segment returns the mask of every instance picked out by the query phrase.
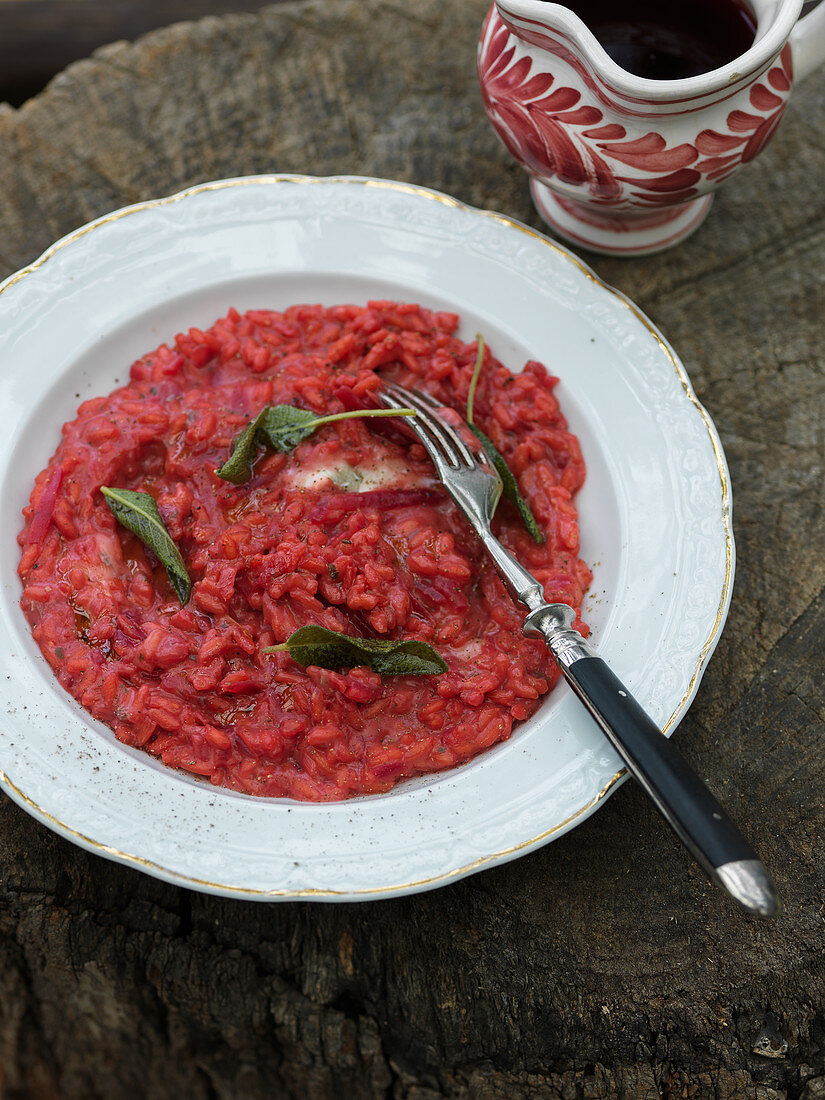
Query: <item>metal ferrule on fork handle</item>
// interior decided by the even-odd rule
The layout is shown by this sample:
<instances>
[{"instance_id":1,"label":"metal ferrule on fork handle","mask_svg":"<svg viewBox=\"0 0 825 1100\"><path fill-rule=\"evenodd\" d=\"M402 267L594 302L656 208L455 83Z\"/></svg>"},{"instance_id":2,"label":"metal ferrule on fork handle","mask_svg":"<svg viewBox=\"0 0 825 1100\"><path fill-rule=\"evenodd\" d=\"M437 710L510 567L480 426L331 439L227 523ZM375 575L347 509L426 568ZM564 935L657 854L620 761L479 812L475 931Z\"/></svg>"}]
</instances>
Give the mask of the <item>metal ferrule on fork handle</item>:
<instances>
[{"instance_id":1,"label":"metal ferrule on fork handle","mask_svg":"<svg viewBox=\"0 0 825 1100\"><path fill-rule=\"evenodd\" d=\"M536 578L527 570L493 537L487 537L485 531L477 525L476 530L483 541L510 595L528 608L529 613L522 627L523 633L528 636L535 635L543 637L558 663L564 668L568 668L580 658L596 656L579 632L571 628L576 614L569 605L561 603L548 604L545 600L543 588Z\"/></svg>"},{"instance_id":2,"label":"metal ferrule on fork handle","mask_svg":"<svg viewBox=\"0 0 825 1100\"><path fill-rule=\"evenodd\" d=\"M530 612L523 625L522 630L525 635L538 635L543 637L556 660L564 670L582 658L595 656L594 652L579 632L572 628L572 624L575 618L575 612L569 605L557 603L553 604L543 604Z\"/></svg>"}]
</instances>

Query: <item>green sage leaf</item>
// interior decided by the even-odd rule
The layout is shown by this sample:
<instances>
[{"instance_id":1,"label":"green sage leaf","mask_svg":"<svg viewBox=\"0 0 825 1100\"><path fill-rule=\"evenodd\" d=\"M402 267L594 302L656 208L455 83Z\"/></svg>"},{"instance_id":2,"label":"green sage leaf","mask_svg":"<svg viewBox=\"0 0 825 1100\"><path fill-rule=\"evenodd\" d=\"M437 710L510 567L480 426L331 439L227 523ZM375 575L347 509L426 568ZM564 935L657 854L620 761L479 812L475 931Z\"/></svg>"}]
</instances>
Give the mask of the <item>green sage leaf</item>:
<instances>
[{"instance_id":1,"label":"green sage leaf","mask_svg":"<svg viewBox=\"0 0 825 1100\"><path fill-rule=\"evenodd\" d=\"M283 452L291 451L312 434L323 421L315 412L290 405L276 405L265 408L260 433L261 439L274 449Z\"/></svg>"},{"instance_id":2,"label":"green sage leaf","mask_svg":"<svg viewBox=\"0 0 825 1100\"><path fill-rule=\"evenodd\" d=\"M477 346L477 354L476 361L470 383L466 406L466 419L469 425L473 425L473 414L475 394L484 357L485 343L482 335L478 333L476 338Z\"/></svg>"},{"instance_id":3,"label":"green sage leaf","mask_svg":"<svg viewBox=\"0 0 825 1100\"><path fill-rule=\"evenodd\" d=\"M477 336L477 357L469 388L466 409L466 418L468 425L482 444L489 458L500 476L502 483L502 495L518 509L526 529L537 544L544 544L545 538L527 502L520 493L516 479L503 457L488 437L474 424L473 417L474 398L484 356L485 344L480 332Z\"/></svg>"},{"instance_id":4,"label":"green sage leaf","mask_svg":"<svg viewBox=\"0 0 825 1100\"><path fill-rule=\"evenodd\" d=\"M289 405L270 405L264 407L235 441L229 459L215 472L218 476L237 485L246 482L252 475L252 465L261 446L268 446L277 451L290 452L322 425L344 419L378 417L415 416L415 409L377 409L355 410L320 416L308 410Z\"/></svg>"},{"instance_id":5,"label":"green sage leaf","mask_svg":"<svg viewBox=\"0 0 825 1100\"><path fill-rule=\"evenodd\" d=\"M181 604L187 604L191 591L191 582L180 552L166 529L154 498L148 493L102 486L101 491L109 508L119 523L138 537L152 552L166 570L171 585Z\"/></svg>"},{"instance_id":6,"label":"green sage leaf","mask_svg":"<svg viewBox=\"0 0 825 1100\"><path fill-rule=\"evenodd\" d=\"M518 509L525 527L533 539L540 545L544 544L545 538L527 502L520 493L515 477L507 465L506 461L488 437L472 423L470 428L479 440L502 480L502 495L507 499Z\"/></svg>"},{"instance_id":7,"label":"green sage leaf","mask_svg":"<svg viewBox=\"0 0 825 1100\"><path fill-rule=\"evenodd\" d=\"M259 445L259 430L262 422L269 408L266 405L235 440L229 458L216 472L217 476L234 484L242 484L252 476L252 464L257 456Z\"/></svg>"},{"instance_id":8,"label":"green sage leaf","mask_svg":"<svg viewBox=\"0 0 825 1100\"><path fill-rule=\"evenodd\" d=\"M348 636L316 625L309 625L296 630L285 643L263 649L264 654L287 651L294 660L305 667L311 665L331 669L367 666L381 675L434 675L448 670L448 665L440 655L426 643L418 640L392 640Z\"/></svg>"},{"instance_id":9,"label":"green sage leaf","mask_svg":"<svg viewBox=\"0 0 825 1100\"><path fill-rule=\"evenodd\" d=\"M384 417L406 417L415 415L415 409L376 409L354 410L320 416L309 411L290 405L268 406L259 431L260 436L274 449L285 452L292 450L322 425L346 419Z\"/></svg>"}]
</instances>

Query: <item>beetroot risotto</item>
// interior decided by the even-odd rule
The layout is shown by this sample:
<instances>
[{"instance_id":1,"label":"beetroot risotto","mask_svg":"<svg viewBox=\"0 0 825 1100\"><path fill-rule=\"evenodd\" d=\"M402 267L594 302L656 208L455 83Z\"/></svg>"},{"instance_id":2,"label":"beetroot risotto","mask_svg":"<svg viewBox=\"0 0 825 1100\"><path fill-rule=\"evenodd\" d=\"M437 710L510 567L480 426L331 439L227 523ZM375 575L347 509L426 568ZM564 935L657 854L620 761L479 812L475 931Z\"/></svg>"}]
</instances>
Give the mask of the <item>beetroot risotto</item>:
<instances>
[{"instance_id":1,"label":"beetroot risotto","mask_svg":"<svg viewBox=\"0 0 825 1100\"><path fill-rule=\"evenodd\" d=\"M532 715L559 675L543 641L521 635L524 612L508 597L480 544L439 484L427 456L403 420L354 418L324 424L288 452L261 447L250 460L249 480L236 485L217 475L241 435L266 405L290 405L321 415L377 406L372 396L384 378L425 389L463 415L478 348L456 338L457 316L408 304L372 302L365 307L295 306L282 312L232 310L205 332L194 328L133 363L129 385L82 404L46 469L36 478L21 535L22 606L39 647L64 688L123 742L221 786L257 795L325 801L389 790L399 779L453 767L510 736L514 723ZM484 347L474 406L475 422L504 457L546 540L541 545L530 535L516 507L503 500L494 520L501 540L544 584L546 598L579 608L592 575L578 556L578 525L573 499L585 472L577 439L568 431L553 392L556 380L534 360L514 376ZM367 664L337 669L299 664L288 651L263 652L309 624L360 638L426 641L448 670L428 675L380 675ZM157 556L115 517L101 486L149 496L191 579L191 593L177 593Z\"/></svg>"}]
</instances>

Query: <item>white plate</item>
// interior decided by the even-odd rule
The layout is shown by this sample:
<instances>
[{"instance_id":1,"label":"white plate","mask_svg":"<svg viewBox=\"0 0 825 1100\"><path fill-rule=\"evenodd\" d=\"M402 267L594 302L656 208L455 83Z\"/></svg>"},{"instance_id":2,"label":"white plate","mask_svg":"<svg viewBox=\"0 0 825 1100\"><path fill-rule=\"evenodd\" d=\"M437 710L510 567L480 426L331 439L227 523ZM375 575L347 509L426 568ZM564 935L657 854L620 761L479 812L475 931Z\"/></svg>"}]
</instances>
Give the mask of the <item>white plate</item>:
<instances>
[{"instance_id":1,"label":"white plate","mask_svg":"<svg viewBox=\"0 0 825 1100\"><path fill-rule=\"evenodd\" d=\"M207 326L229 308L280 308L300 302L357 303L381 296L459 311L465 340L482 331L495 354L514 370L536 357L563 379L556 393L588 461L588 480L579 497L582 553L595 575L584 611L598 649L661 725L671 731L690 703L726 616L734 570L728 475L719 440L675 355L637 308L600 282L574 255L529 228L421 188L379 180L258 177L216 182L107 215L69 235L0 287L0 404L5 414L0 450L0 714L0 785L41 822L87 849L197 890L252 899L315 898L330 900L384 897L427 889L518 856L559 836L589 815L622 778L621 764L566 686L556 687L535 717L517 728L510 740L458 769L400 785L389 794L323 805L259 799L222 790L166 768L145 754L123 747L61 690L35 645L20 609L16 537L34 477L46 464L81 399L111 391L138 355L190 325Z\"/></svg>"}]
</instances>

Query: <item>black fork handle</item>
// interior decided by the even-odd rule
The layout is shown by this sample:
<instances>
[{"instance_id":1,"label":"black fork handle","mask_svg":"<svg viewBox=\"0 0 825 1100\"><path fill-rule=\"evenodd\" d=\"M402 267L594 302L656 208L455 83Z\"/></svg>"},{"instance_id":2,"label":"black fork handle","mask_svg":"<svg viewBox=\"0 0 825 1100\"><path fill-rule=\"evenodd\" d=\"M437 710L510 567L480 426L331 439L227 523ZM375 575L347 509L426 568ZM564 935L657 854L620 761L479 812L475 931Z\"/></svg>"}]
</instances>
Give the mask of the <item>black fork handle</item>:
<instances>
[{"instance_id":1,"label":"black fork handle","mask_svg":"<svg viewBox=\"0 0 825 1100\"><path fill-rule=\"evenodd\" d=\"M524 633L541 632L573 690L667 822L707 874L751 912L772 917L779 910L775 890L759 858L717 799L601 657L596 656L581 636L569 626L573 613L568 607L564 623L537 610L528 617Z\"/></svg>"}]
</instances>

